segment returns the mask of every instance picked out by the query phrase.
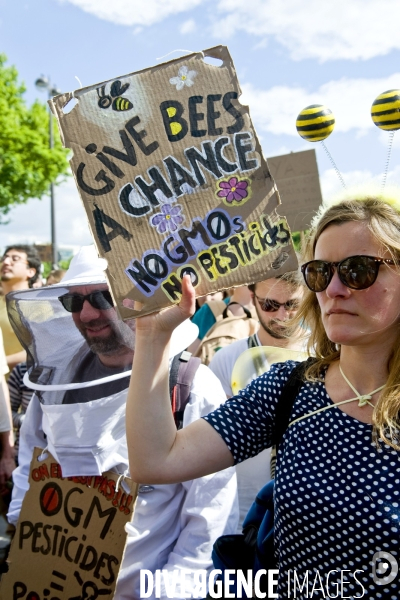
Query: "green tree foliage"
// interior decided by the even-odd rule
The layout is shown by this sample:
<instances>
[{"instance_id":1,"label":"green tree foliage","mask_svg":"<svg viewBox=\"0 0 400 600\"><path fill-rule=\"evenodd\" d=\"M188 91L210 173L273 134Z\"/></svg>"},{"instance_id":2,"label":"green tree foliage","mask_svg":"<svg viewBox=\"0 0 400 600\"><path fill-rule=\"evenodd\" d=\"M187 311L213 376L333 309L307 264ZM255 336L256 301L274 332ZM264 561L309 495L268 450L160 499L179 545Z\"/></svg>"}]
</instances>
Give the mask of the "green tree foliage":
<instances>
[{"instance_id":1,"label":"green tree foliage","mask_svg":"<svg viewBox=\"0 0 400 600\"><path fill-rule=\"evenodd\" d=\"M42 275L46 280L49 274L53 269L53 266L51 262L43 262L43 271ZM58 268L67 271L70 265L70 263L73 257L71 256L69 259L63 260L58 261Z\"/></svg>"},{"instance_id":2,"label":"green tree foliage","mask_svg":"<svg viewBox=\"0 0 400 600\"><path fill-rule=\"evenodd\" d=\"M299 253L302 251L302 243L304 243L308 233L308 230L307 230L303 232L292 232L292 239L295 250Z\"/></svg>"},{"instance_id":3,"label":"green tree foliage","mask_svg":"<svg viewBox=\"0 0 400 600\"><path fill-rule=\"evenodd\" d=\"M49 115L46 105L36 101L31 107L27 106L23 96L26 88L18 79L18 72L14 66L5 66L6 58L5 54L0 54L0 218L9 211L12 205L26 203L29 198L40 198L48 191L50 183L68 172L67 150L62 148L55 123L54 149L49 149Z\"/></svg>"},{"instance_id":4,"label":"green tree foliage","mask_svg":"<svg viewBox=\"0 0 400 600\"><path fill-rule=\"evenodd\" d=\"M299 252L301 248L301 233L299 232L292 232L292 240L296 251Z\"/></svg>"}]
</instances>

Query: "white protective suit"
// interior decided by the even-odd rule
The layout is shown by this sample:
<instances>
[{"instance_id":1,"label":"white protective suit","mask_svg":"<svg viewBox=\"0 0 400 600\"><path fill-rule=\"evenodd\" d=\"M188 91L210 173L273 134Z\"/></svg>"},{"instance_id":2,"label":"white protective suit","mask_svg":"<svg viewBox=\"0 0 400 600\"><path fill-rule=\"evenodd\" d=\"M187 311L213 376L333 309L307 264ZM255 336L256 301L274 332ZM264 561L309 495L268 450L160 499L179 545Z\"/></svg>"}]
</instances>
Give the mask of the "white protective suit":
<instances>
[{"instance_id":1,"label":"white protective suit","mask_svg":"<svg viewBox=\"0 0 400 600\"><path fill-rule=\"evenodd\" d=\"M213 475L174 485L141 485L132 522L127 524L127 543L117 583L115 600L140 599L139 587L140 569L155 570L189 569L191 574L185 577L186 589L176 588L176 598L191 596L196 584L196 571L204 569L212 570L211 553L213 543L218 536L235 532L238 520L238 511L235 469L231 468ZM127 474L128 460L125 433L125 406L127 390L98 400L74 404L62 404L63 393L50 387L45 393L35 393L28 408L20 433L19 467L13 472L14 488L8 518L11 523L17 523L24 496L28 488L29 467L34 447L46 448L62 466L63 476L98 475L108 470ZM29 323L29 332L19 336L26 339L28 348L34 356L36 366L40 363L47 367L52 385L69 381L87 347L77 330L57 349L45 351L39 347L42 333L52 324L52 333L49 338L55 346L61 337L55 331L57 315L72 322L71 315L60 311L56 302L50 304L54 319L45 323L41 317L33 324ZM189 401L184 413L183 426L214 410L225 400L225 395L219 382L207 367L201 365L195 376ZM39 304L51 292L55 298L71 288L73 279L67 272L67 288L52 286L44 296L33 290L19 293L10 311L20 317L27 303L29 292L38 301L37 306L29 311L29 315L37 317ZM194 338L192 333L182 338L182 328L180 341L174 344L173 355L184 349ZM161 597L166 599L166 591L162 586ZM86 283L94 283L93 277L88 277ZM43 311L49 313L49 305ZM41 361L36 359L42 353Z\"/></svg>"}]
</instances>

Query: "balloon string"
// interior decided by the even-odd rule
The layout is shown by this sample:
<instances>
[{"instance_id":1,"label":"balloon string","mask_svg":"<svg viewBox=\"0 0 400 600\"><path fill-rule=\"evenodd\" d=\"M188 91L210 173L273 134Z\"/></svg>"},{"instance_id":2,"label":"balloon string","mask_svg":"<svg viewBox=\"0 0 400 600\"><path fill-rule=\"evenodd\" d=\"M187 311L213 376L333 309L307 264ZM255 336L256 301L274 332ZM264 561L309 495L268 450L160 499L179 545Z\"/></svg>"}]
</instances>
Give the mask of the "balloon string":
<instances>
[{"instance_id":1,"label":"balloon string","mask_svg":"<svg viewBox=\"0 0 400 600\"><path fill-rule=\"evenodd\" d=\"M346 189L346 186L343 179L341 174L334 160L326 146L323 140L322 139L321 143L333 167L344 189Z\"/></svg>"},{"instance_id":2,"label":"balloon string","mask_svg":"<svg viewBox=\"0 0 400 600\"><path fill-rule=\"evenodd\" d=\"M383 193L386 183L389 166L391 156L391 152L392 148L394 135L395 131L391 131L390 133L389 140L387 157L385 169L383 177L381 190Z\"/></svg>"}]
</instances>

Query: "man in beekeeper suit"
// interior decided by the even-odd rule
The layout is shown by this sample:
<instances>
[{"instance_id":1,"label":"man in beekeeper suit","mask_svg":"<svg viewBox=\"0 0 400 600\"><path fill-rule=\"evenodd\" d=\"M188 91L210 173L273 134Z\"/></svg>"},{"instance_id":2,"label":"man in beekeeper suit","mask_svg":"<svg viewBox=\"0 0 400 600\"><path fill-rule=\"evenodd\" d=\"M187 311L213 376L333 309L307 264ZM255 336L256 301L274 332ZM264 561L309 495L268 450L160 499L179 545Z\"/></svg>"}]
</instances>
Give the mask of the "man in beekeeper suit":
<instances>
[{"instance_id":1,"label":"man in beekeeper suit","mask_svg":"<svg viewBox=\"0 0 400 600\"><path fill-rule=\"evenodd\" d=\"M60 284L39 290L20 291L10 295L8 307L10 318L35 365L28 372L28 385L35 390L21 429L18 469L14 473L14 489L8 519L16 525L28 483L29 469L34 447L46 448L61 465L63 476L95 476L109 470L127 475L128 461L125 434L125 404L135 340L135 320L127 324L118 319L105 279L105 261L97 257L94 247L84 247L72 260L70 268ZM219 535L235 532L238 516L235 472L233 468L217 474L174 485L141 485L132 521L127 526L127 544L117 583L115 599L122 600L140 599L140 569L191 570L191 575L185 577L186 589L181 589L178 581L175 594L177 598L191 595L200 569L211 569L211 545ZM224 401L225 395L216 377L202 364L196 373L183 419L184 426L215 408ZM171 356L183 351L197 336L197 327L188 320L174 338ZM161 585L161 597L166 597L166 589Z\"/></svg>"}]
</instances>

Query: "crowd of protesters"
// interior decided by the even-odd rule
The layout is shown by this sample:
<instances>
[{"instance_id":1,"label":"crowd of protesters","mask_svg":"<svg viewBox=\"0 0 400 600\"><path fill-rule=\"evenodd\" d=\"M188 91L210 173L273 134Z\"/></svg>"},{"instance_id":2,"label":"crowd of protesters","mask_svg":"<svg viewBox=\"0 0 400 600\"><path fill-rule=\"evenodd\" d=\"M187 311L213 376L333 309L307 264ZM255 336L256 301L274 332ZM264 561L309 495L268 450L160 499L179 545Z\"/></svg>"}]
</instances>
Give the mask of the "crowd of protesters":
<instances>
[{"instance_id":1,"label":"crowd of protesters","mask_svg":"<svg viewBox=\"0 0 400 600\"><path fill-rule=\"evenodd\" d=\"M287 598L287 583L293 570L303 573L359 572L347 582L347 598L364 598L399 599L399 580L377 581L371 565L377 552L389 553L397 562L400 557L400 382L399 378L400 270L400 199L354 195L320 211L302 249L300 270L197 300L189 278L184 277L180 305L125 323L118 318L104 274L105 266L92 247L84 247L72 260L68 272L51 272L39 293L33 288L41 272L40 260L33 247L18 244L5 249L1 264L2 288L0 321L5 353L0 359L0 437L1 441L0 484L4 499L13 485L11 503L3 502L11 527L16 526L29 484L29 468L35 447L44 448L60 463L65 476L100 475L109 469L140 483L133 518L126 526L127 542L114 596L117 600L140 599L140 570L189 571L184 586L176 585L175 598L192 597L199 572L212 569L211 549L218 536L236 533L257 492L271 478L270 453L276 439L276 417L281 394L298 362L291 360L265 365L258 377L256 365L246 388L235 395L232 389L234 367L245 351L265 347L298 352L300 357L310 356L290 416L290 423L278 448L274 498L275 518L275 554L279 570L278 598ZM201 357L205 345L226 321L232 329L231 337L224 332L206 364L197 367L188 385L187 403L179 417L174 411L173 365L189 360L187 350ZM32 391L29 379L31 366L42 368L44 391ZM161 584L160 597L168 597L168 590ZM328 597L323 590L311 597ZM45 369L52 375L45 381Z\"/></svg>"}]
</instances>

